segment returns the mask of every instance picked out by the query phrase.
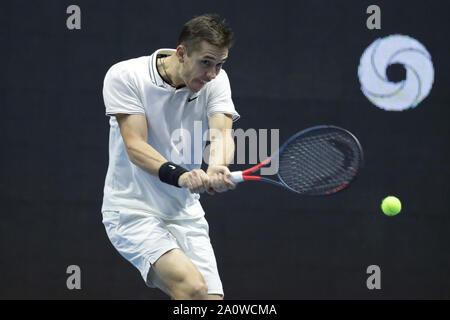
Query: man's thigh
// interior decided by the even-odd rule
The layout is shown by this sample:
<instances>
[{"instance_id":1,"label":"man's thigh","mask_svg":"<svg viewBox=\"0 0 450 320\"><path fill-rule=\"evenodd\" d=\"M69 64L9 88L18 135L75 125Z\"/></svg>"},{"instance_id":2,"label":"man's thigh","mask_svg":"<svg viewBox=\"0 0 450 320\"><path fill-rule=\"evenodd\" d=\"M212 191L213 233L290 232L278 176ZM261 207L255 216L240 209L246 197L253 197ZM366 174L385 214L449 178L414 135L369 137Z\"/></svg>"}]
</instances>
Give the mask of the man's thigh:
<instances>
[{"instance_id":1,"label":"man's thigh","mask_svg":"<svg viewBox=\"0 0 450 320\"><path fill-rule=\"evenodd\" d=\"M204 279L199 271L189 258L185 255L183 251L179 249L173 249L160 257L152 267L148 274L148 282L150 282L157 287L170 296L173 297L175 289L178 285L179 289L183 289L183 286L188 286L196 282L204 283ZM208 300L223 300L222 295L216 294L208 294Z\"/></svg>"},{"instance_id":2,"label":"man's thigh","mask_svg":"<svg viewBox=\"0 0 450 320\"><path fill-rule=\"evenodd\" d=\"M208 294L213 295L223 296L223 290L221 281L214 252L209 235L209 227L206 220L203 216L202 218L189 221L170 222L166 221L166 226L173 236L174 235L181 250L197 268L197 269L201 274L208 288Z\"/></svg>"},{"instance_id":3,"label":"man's thigh","mask_svg":"<svg viewBox=\"0 0 450 320\"><path fill-rule=\"evenodd\" d=\"M197 268L181 249L175 248L162 255L152 266L148 274L148 281L165 292L167 294L173 296L173 292L176 288L180 289L184 286L188 286L199 282L204 283L203 277Z\"/></svg>"}]
</instances>

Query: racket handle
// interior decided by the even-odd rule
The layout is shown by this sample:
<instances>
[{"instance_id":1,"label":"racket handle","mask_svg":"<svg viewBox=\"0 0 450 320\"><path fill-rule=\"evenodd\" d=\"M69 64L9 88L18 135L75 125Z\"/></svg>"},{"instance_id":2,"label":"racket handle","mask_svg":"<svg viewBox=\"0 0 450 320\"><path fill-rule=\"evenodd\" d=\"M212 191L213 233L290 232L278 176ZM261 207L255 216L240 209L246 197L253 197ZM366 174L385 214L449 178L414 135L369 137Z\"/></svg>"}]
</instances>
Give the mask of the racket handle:
<instances>
[{"instance_id":1,"label":"racket handle","mask_svg":"<svg viewBox=\"0 0 450 320\"><path fill-rule=\"evenodd\" d=\"M235 183L239 183L243 181L244 181L242 171L233 171L235 172L231 172L231 181Z\"/></svg>"}]
</instances>

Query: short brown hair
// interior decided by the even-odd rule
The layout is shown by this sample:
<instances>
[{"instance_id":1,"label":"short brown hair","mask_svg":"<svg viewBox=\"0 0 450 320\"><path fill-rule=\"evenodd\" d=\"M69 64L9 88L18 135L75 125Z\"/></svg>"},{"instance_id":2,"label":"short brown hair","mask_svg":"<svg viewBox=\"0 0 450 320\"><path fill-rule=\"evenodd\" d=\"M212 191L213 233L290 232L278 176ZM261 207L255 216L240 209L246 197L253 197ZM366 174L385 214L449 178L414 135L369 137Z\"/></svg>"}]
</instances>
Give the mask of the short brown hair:
<instances>
[{"instance_id":1,"label":"short brown hair","mask_svg":"<svg viewBox=\"0 0 450 320\"><path fill-rule=\"evenodd\" d=\"M224 19L222 19L216 14L203 14L205 15L198 16L188 21L183 27L178 40L178 44L184 45L188 50L188 55L190 50L194 51L197 50L201 42L205 41L212 45L222 48L230 48L234 42L234 34Z\"/></svg>"}]
</instances>

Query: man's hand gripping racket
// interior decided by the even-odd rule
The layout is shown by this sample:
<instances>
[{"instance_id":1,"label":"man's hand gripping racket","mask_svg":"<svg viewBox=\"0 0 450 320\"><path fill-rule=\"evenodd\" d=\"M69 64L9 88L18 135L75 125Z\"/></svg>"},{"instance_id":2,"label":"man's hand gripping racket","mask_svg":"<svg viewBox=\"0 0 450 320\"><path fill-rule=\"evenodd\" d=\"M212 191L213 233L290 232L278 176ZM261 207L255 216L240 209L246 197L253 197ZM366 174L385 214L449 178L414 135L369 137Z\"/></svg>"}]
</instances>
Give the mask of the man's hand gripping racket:
<instances>
[{"instance_id":1,"label":"man's hand gripping racket","mask_svg":"<svg viewBox=\"0 0 450 320\"><path fill-rule=\"evenodd\" d=\"M335 126L320 125L299 132L286 141L277 153L255 166L244 171L236 171L231 173L231 180L236 183L250 180L268 182L285 188L291 191L304 195L331 195L345 188L355 179L363 165L363 151L359 142L353 134L346 130ZM262 167L278 159L278 170L277 174L279 181L273 179L252 175Z\"/></svg>"}]
</instances>

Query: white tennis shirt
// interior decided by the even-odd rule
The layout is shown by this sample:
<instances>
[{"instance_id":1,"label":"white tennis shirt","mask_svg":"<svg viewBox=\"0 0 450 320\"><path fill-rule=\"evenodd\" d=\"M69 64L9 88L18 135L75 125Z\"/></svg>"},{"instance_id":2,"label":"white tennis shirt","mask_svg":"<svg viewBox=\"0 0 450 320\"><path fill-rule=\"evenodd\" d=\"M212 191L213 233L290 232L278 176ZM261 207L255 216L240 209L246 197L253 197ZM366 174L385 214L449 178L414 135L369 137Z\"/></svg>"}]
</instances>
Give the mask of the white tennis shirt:
<instances>
[{"instance_id":1,"label":"white tennis shirt","mask_svg":"<svg viewBox=\"0 0 450 320\"><path fill-rule=\"evenodd\" d=\"M194 93L188 88L175 89L164 81L158 72L156 64L158 55L173 54L174 49L159 49L151 55L119 62L111 67L106 74L104 81L103 96L106 109L106 115L110 116L109 153L109 165L105 181L102 211L109 210L141 214L153 214L165 219L189 219L204 216L204 211L200 204L198 194L191 194L188 189L175 187L162 182L130 161L114 114L141 114L146 116L148 128L148 143L169 161L180 163L189 170L200 168L207 137L206 133L209 128L208 117L216 113L232 114L233 122L239 118L232 101L229 80L225 71L221 70L215 79L205 84L199 92Z\"/></svg>"}]
</instances>

